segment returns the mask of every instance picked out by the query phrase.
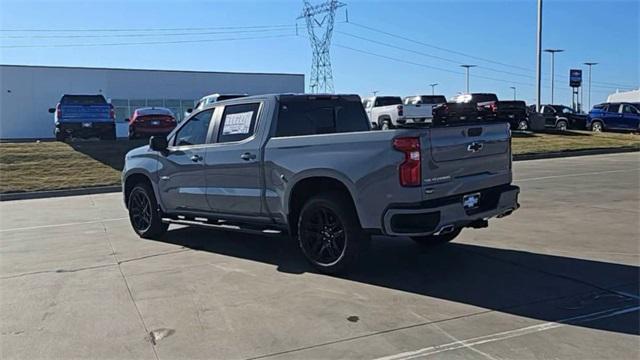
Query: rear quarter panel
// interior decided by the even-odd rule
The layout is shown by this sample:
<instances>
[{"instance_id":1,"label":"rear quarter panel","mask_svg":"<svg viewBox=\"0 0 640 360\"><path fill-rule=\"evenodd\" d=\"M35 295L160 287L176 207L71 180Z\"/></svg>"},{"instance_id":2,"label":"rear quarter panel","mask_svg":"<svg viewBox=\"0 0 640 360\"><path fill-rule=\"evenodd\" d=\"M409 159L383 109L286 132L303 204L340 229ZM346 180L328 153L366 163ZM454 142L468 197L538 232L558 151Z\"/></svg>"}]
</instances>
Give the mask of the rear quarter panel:
<instances>
[{"instance_id":1,"label":"rear quarter panel","mask_svg":"<svg viewBox=\"0 0 640 360\"><path fill-rule=\"evenodd\" d=\"M264 158L266 195L268 210L285 218L289 212L289 204L292 190L299 181L312 177L329 177L342 182L348 189L354 202L362 226L369 229L380 228L383 212L389 203L421 201L421 188L404 188L400 186L397 167L404 159L404 155L392 148L393 137L409 134L416 136L416 130L393 130L291 137L271 138L266 145Z\"/></svg>"}]
</instances>

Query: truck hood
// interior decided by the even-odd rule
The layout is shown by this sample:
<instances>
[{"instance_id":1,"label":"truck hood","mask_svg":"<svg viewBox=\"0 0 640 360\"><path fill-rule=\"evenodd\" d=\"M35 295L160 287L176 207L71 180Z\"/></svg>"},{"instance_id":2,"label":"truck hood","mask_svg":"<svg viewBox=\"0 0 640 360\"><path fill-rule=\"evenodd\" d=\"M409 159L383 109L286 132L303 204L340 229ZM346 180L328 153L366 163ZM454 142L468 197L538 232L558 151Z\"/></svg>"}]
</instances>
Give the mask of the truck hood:
<instances>
[{"instance_id":1,"label":"truck hood","mask_svg":"<svg viewBox=\"0 0 640 360\"><path fill-rule=\"evenodd\" d=\"M140 156L145 154L149 152L149 145L146 145L130 150L126 155L127 160L128 158Z\"/></svg>"}]
</instances>

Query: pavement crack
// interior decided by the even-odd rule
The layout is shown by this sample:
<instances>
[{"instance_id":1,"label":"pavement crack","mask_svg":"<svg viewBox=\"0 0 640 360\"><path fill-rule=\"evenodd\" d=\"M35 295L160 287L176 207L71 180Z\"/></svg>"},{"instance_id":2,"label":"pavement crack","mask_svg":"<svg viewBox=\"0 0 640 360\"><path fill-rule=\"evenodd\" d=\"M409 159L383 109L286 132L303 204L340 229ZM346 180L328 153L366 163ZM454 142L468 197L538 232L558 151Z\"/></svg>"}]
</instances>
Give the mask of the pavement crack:
<instances>
[{"instance_id":1,"label":"pavement crack","mask_svg":"<svg viewBox=\"0 0 640 360\"><path fill-rule=\"evenodd\" d=\"M147 255L129 259L118 261L118 264L128 263L129 262L133 262L150 258L168 255L185 252L190 251L190 249L178 249L180 250L176 250L170 251L154 254Z\"/></svg>"},{"instance_id":2,"label":"pavement crack","mask_svg":"<svg viewBox=\"0 0 640 360\"><path fill-rule=\"evenodd\" d=\"M66 269L46 270L36 271L23 273L0 277L0 280L10 279L24 277L34 275L52 273L72 273L81 271L90 270L115 266L117 264L105 264L101 265L91 266L72 269Z\"/></svg>"},{"instance_id":3,"label":"pavement crack","mask_svg":"<svg viewBox=\"0 0 640 360\"><path fill-rule=\"evenodd\" d=\"M140 320L145 332L145 338L150 335L154 335L150 331L134 298L132 292L131 288L126 277L123 272L121 267L121 263L118 259L117 255L110 240L110 235L107 230L106 226L103 222L102 225L103 229L106 235L106 240L112 252L112 256L113 256L117 266L126 288L130 299L132 302ZM155 338L154 341L151 341L151 347L156 360L159 360L158 354L155 347Z\"/></svg>"}]
</instances>

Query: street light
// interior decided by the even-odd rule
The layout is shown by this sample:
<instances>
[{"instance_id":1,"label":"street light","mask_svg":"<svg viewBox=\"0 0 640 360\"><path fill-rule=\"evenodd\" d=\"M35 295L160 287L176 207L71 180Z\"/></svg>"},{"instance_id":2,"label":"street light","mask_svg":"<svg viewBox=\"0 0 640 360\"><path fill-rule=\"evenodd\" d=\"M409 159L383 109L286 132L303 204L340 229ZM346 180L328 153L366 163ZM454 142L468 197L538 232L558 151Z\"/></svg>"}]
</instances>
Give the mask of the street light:
<instances>
[{"instance_id":1,"label":"street light","mask_svg":"<svg viewBox=\"0 0 640 360\"><path fill-rule=\"evenodd\" d=\"M437 83L433 83L428 85L431 86L432 90L432 95L436 94L435 93L434 90L437 85L440 85Z\"/></svg>"},{"instance_id":2,"label":"street light","mask_svg":"<svg viewBox=\"0 0 640 360\"><path fill-rule=\"evenodd\" d=\"M554 83L555 77L554 72L555 68L554 64L555 58L555 53L563 52L565 50L559 49L546 49L543 51L550 53L551 55L551 104L554 104Z\"/></svg>"},{"instance_id":3,"label":"street light","mask_svg":"<svg viewBox=\"0 0 640 360\"><path fill-rule=\"evenodd\" d=\"M466 93L469 94L469 69L473 67L475 67L478 65L465 64L460 66L466 69Z\"/></svg>"},{"instance_id":4,"label":"street light","mask_svg":"<svg viewBox=\"0 0 640 360\"><path fill-rule=\"evenodd\" d=\"M379 91L375 90L377 91L372 91L374 98L376 96Z\"/></svg>"},{"instance_id":5,"label":"street light","mask_svg":"<svg viewBox=\"0 0 640 360\"><path fill-rule=\"evenodd\" d=\"M516 87L514 86L509 87L513 90L513 99L516 100Z\"/></svg>"},{"instance_id":6,"label":"street light","mask_svg":"<svg viewBox=\"0 0 640 360\"><path fill-rule=\"evenodd\" d=\"M588 97L588 106L587 110L588 112L591 108L591 84L592 66L599 64L595 62L585 62L584 64L588 66L589 68L589 78Z\"/></svg>"}]
</instances>

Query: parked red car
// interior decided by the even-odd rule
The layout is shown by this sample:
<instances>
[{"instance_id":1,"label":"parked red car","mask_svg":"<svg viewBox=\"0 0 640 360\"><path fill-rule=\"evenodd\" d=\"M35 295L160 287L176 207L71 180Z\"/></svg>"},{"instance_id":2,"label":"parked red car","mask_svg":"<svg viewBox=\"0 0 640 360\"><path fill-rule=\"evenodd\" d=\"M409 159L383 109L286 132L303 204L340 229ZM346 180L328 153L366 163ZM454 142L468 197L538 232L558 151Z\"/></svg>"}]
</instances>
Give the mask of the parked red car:
<instances>
[{"instance_id":1,"label":"parked red car","mask_svg":"<svg viewBox=\"0 0 640 360\"><path fill-rule=\"evenodd\" d=\"M169 109L161 107L143 107L135 110L129 122L129 139L132 139L148 137L154 135L167 135L176 127L177 123L175 116Z\"/></svg>"}]
</instances>

